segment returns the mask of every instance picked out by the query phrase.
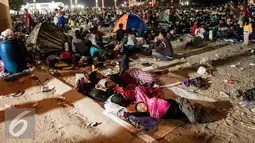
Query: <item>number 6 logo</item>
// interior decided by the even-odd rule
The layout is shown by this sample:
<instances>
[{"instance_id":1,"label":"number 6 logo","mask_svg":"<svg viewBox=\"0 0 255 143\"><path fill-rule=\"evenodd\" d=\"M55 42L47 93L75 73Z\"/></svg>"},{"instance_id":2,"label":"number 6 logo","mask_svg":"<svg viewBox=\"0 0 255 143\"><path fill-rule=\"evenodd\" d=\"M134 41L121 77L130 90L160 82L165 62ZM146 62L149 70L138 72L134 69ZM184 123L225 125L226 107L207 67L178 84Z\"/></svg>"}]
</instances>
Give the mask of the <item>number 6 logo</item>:
<instances>
[{"instance_id":1,"label":"number 6 logo","mask_svg":"<svg viewBox=\"0 0 255 143\"><path fill-rule=\"evenodd\" d=\"M25 111L19 114L19 115L15 117L9 126L9 131L12 136L17 137L18 137L23 134L26 130L28 126L28 122L26 120L22 119L20 119L32 111ZM23 125L21 129L19 131L15 133L14 130L15 127L21 123L23 123Z\"/></svg>"}]
</instances>

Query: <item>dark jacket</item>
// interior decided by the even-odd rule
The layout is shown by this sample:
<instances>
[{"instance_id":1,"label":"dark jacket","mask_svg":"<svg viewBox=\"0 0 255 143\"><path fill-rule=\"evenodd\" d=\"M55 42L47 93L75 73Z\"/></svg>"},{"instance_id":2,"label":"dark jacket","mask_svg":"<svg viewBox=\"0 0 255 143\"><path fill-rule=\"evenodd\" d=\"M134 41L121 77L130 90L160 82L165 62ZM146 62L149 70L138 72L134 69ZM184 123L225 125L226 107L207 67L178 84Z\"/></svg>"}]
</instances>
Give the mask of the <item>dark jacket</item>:
<instances>
[{"instance_id":1,"label":"dark jacket","mask_svg":"<svg viewBox=\"0 0 255 143\"><path fill-rule=\"evenodd\" d=\"M121 29L120 29L118 30L117 31L117 40L120 42L125 35L125 30Z\"/></svg>"},{"instance_id":2,"label":"dark jacket","mask_svg":"<svg viewBox=\"0 0 255 143\"><path fill-rule=\"evenodd\" d=\"M164 38L164 40L163 38L161 42L156 48L156 52L157 52L166 56L168 56L172 57L173 55L173 49L172 44L171 44L169 39L168 38Z\"/></svg>"},{"instance_id":3,"label":"dark jacket","mask_svg":"<svg viewBox=\"0 0 255 143\"><path fill-rule=\"evenodd\" d=\"M77 38L73 39L72 44L72 48L73 52L77 53L83 56L86 56L90 54L88 54L89 52L89 47L87 46L86 45L85 41L81 39L75 39Z\"/></svg>"}]
</instances>

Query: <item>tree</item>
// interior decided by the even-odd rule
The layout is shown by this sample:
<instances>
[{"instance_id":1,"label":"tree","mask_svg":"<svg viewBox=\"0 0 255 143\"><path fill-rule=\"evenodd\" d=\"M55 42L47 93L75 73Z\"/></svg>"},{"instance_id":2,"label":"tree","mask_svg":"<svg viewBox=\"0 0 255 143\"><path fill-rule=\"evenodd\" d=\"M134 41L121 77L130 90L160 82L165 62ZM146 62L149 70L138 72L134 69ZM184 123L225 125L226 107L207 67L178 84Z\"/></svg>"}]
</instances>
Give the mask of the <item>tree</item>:
<instances>
[{"instance_id":1,"label":"tree","mask_svg":"<svg viewBox=\"0 0 255 143\"><path fill-rule=\"evenodd\" d=\"M21 6L24 2L24 0L9 0L9 5L11 10L19 11L20 10Z\"/></svg>"}]
</instances>

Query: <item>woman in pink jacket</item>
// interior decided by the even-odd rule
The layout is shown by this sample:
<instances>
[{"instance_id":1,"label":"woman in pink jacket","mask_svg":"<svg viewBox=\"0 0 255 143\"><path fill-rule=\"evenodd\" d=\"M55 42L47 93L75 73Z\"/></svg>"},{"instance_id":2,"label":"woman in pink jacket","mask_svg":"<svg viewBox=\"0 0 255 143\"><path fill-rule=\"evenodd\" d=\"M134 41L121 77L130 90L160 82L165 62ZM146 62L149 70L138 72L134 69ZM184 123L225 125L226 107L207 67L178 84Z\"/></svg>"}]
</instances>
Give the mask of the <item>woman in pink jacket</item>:
<instances>
[{"instance_id":1,"label":"woman in pink jacket","mask_svg":"<svg viewBox=\"0 0 255 143\"><path fill-rule=\"evenodd\" d=\"M200 117L200 112L195 110L191 104L187 99L182 98L178 98L175 100L167 99L169 100L162 99L157 96L152 97L148 96L149 94L146 86L139 86L135 88L136 94L136 108L137 112L133 113L131 113L131 115L138 116L149 116L156 119L183 119L187 122L187 118L190 123L195 123L199 121Z\"/></svg>"}]
</instances>

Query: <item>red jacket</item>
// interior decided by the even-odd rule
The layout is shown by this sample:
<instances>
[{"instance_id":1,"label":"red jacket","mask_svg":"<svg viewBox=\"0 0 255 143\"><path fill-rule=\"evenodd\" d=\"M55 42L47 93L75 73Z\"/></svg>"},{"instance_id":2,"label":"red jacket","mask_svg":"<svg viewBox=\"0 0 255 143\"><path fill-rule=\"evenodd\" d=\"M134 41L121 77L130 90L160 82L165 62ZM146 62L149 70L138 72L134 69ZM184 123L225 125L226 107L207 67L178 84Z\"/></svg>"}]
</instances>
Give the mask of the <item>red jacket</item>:
<instances>
[{"instance_id":1,"label":"red jacket","mask_svg":"<svg viewBox=\"0 0 255 143\"><path fill-rule=\"evenodd\" d=\"M197 28L197 24L194 24L192 30L192 35L195 36L195 32Z\"/></svg>"},{"instance_id":2,"label":"red jacket","mask_svg":"<svg viewBox=\"0 0 255 143\"><path fill-rule=\"evenodd\" d=\"M26 13L28 14L24 14L24 23L26 26L30 26L30 16L31 18L30 14Z\"/></svg>"}]
</instances>

